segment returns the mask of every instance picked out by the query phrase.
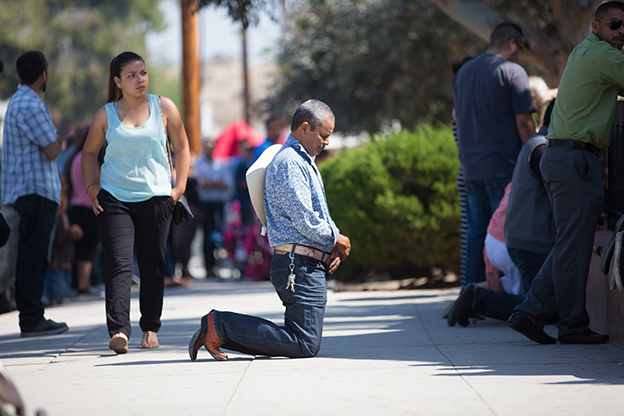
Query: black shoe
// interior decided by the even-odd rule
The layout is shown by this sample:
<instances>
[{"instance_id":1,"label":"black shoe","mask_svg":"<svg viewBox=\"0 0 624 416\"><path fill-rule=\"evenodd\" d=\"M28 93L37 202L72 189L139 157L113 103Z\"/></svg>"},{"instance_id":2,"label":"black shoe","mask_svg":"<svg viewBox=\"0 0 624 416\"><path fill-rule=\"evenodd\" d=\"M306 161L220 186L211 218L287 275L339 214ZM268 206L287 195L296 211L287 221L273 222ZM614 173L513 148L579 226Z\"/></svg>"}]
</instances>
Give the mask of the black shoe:
<instances>
[{"instance_id":1,"label":"black shoe","mask_svg":"<svg viewBox=\"0 0 624 416\"><path fill-rule=\"evenodd\" d=\"M557 339L549 336L543 329L536 325L522 312L518 311L514 311L511 315L507 322L508 326L512 329L520 333L534 342L542 344L556 344Z\"/></svg>"},{"instance_id":2,"label":"black shoe","mask_svg":"<svg viewBox=\"0 0 624 416\"><path fill-rule=\"evenodd\" d=\"M600 334L594 332L588 329L581 333L560 335L558 338L561 344L603 344L609 342L609 336Z\"/></svg>"},{"instance_id":3,"label":"black shoe","mask_svg":"<svg viewBox=\"0 0 624 416\"><path fill-rule=\"evenodd\" d=\"M52 335L59 334L65 332L69 330L68 326L64 323L59 323L49 320L43 319L36 325L32 328L28 330L22 330L21 337L30 337Z\"/></svg>"},{"instance_id":4,"label":"black shoe","mask_svg":"<svg viewBox=\"0 0 624 416\"><path fill-rule=\"evenodd\" d=\"M469 320L477 313L472 309L472 304L475 287L474 284L467 284L462 290L458 298L452 306L448 313L447 322L449 326L454 326L457 321L464 328L469 325Z\"/></svg>"}]
</instances>

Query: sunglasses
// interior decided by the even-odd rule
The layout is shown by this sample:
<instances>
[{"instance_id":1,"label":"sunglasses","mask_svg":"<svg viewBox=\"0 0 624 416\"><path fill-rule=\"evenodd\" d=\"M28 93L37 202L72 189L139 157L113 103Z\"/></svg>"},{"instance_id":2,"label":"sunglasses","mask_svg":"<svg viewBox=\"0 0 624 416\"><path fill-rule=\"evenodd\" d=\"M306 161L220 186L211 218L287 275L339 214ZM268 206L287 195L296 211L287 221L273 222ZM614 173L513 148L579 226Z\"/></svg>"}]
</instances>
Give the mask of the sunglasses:
<instances>
[{"instance_id":1,"label":"sunglasses","mask_svg":"<svg viewBox=\"0 0 624 416\"><path fill-rule=\"evenodd\" d=\"M608 20L600 20L596 19L596 21L601 22L609 23L609 28L612 30L617 30L622 26L623 22L619 19L615 18L616 19Z\"/></svg>"}]
</instances>

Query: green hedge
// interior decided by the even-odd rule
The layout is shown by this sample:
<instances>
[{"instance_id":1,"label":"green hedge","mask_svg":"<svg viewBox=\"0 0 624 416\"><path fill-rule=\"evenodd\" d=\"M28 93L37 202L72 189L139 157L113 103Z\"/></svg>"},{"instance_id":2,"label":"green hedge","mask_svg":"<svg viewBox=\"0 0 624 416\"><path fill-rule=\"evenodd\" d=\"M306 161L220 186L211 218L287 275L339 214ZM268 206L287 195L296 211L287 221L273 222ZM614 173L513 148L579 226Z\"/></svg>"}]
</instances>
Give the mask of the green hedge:
<instances>
[{"instance_id":1,"label":"green hedge","mask_svg":"<svg viewBox=\"0 0 624 416\"><path fill-rule=\"evenodd\" d=\"M459 203L456 184L459 162L450 126L424 126L415 132L401 131L382 136L376 136L364 146L340 152L334 158L320 165L331 215L343 234L351 238L352 250L349 259L341 265L336 274L336 278L343 281L361 281L374 274L390 274L393 278L420 277L426 275L433 266L457 271L459 267Z\"/></svg>"}]
</instances>

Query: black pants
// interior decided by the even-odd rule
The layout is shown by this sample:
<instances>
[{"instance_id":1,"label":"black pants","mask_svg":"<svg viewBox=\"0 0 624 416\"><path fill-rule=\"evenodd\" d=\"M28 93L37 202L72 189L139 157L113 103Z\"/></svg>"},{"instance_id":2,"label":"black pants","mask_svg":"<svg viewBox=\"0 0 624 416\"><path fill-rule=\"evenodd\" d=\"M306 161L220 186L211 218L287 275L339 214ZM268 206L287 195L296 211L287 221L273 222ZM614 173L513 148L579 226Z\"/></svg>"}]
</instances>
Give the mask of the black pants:
<instances>
[{"instance_id":1,"label":"black pants","mask_svg":"<svg viewBox=\"0 0 624 416\"><path fill-rule=\"evenodd\" d=\"M21 331L26 332L30 330L43 319L44 309L41 299L43 293L45 277L49 264L48 258L51 238L56 221L56 212L58 205L54 202L36 194L21 197L15 202L14 207L20 218L19 225L18 251L16 269L15 295L17 307L20 313L19 320Z\"/></svg>"},{"instance_id":2,"label":"black pants","mask_svg":"<svg viewBox=\"0 0 624 416\"><path fill-rule=\"evenodd\" d=\"M546 318L557 312L561 321L557 324L559 336L582 333L589 328L589 316L586 310L586 288L595 232L604 204L604 190L602 184L603 168L597 155L583 150L551 147L546 149L540 163L540 169L550 197L556 229L556 243L531 285L525 301L515 309L529 315L536 325L543 326Z\"/></svg>"},{"instance_id":3,"label":"black pants","mask_svg":"<svg viewBox=\"0 0 624 416\"><path fill-rule=\"evenodd\" d=\"M140 325L142 331L158 331L161 325L160 319L163 305L166 245L174 204L171 196L154 197L146 201L133 203L121 202L103 189L98 195L98 200L104 211L97 216L98 227L106 263L106 312L108 332L111 337L115 334L121 332L130 337L131 331L130 316L130 303L134 253L135 249L141 280L139 297L141 314Z\"/></svg>"},{"instance_id":4,"label":"black pants","mask_svg":"<svg viewBox=\"0 0 624 416\"><path fill-rule=\"evenodd\" d=\"M209 273L216 263L214 256L215 244L214 240L212 238L213 231L217 231L221 232L223 220L222 222L224 207L224 202L215 201L213 202L202 202L201 205L204 215L203 229L204 239L203 251L206 271Z\"/></svg>"}]
</instances>

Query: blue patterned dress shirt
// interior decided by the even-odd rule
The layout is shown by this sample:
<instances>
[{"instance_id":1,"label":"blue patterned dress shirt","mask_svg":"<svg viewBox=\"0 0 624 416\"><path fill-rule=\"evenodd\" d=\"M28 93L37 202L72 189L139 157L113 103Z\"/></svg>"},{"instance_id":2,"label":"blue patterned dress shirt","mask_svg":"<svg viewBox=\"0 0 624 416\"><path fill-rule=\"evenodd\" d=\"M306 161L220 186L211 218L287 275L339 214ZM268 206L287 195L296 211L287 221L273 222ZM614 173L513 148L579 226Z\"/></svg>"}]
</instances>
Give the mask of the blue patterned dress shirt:
<instances>
[{"instance_id":1,"label":"blue patterned dress shirt","mask_svg":"<svg viewBox=\"0 0 624 416\"><path fill-rule=\"evenodd\" d=\"M337 242L339 231L329 213L322 178L314 162L314 158L310 156L296 138L290 135L287 140L268 167L266 175L264 201L267 219L267 225L269 244L274 247L283 243L294 243L311 247L330 253Z\"/></svg>"}]
</instances>

